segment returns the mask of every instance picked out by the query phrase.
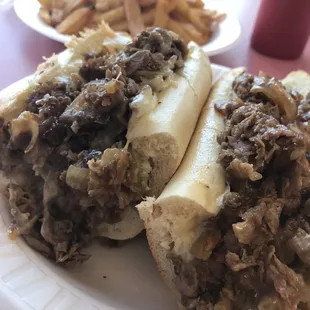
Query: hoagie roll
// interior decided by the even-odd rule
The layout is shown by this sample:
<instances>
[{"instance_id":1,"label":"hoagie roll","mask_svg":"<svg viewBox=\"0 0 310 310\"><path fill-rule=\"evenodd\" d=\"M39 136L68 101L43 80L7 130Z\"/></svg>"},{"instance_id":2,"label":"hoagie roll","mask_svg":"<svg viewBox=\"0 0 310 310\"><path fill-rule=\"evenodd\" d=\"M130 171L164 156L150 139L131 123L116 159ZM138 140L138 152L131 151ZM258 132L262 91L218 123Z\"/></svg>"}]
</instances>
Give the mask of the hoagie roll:
<instances>
[{"instance_id":1,"label":"hoagie roll","mask_svg":"<svg viewBox=\"0 0 310 310\"><path fill-rule=\"evenodd\" d=\"M175 33L157 28L144 31L134 39L115 33L105 23L96 31L90 31L69 43L67 50L46 60L38 69L33 78L20 90L17 86L0 99L1 137L2 148L0 158L1 166L8 181L8 194L10 211L13 216L11 235L22 235L31 246L45 255L61 263L74 260L83 261L89 257L80 253L80 249L95 237L104 237L117 240L131 239L143 230L144 226L134 206L147 195L158 196L181 162L196 124L200 112L211 88L211 71L208 58L198 46L192 43L187 46Z\"/></svg>"},{"instance_id":2,"label":"hoagie roll","mask_svg":"<svg viewBox=\"0 0 310 310\"><path fill-rule=\"evenodd\" d=\"M282 82L263 73L255 77L242 68L236 68L227 73L213 86L207 103L203 110L186 154L179 168L158 199L150 198L138 205L139 214L145 222L149 245L160 272L168 285L175 293L183 309L306 309L309 305L308 291L310 261L307 254L310 222L308 207L310 192L310 169L308 160L309 142L310 75L302 71L291 72Z\"/></svg>"}]
</instances>

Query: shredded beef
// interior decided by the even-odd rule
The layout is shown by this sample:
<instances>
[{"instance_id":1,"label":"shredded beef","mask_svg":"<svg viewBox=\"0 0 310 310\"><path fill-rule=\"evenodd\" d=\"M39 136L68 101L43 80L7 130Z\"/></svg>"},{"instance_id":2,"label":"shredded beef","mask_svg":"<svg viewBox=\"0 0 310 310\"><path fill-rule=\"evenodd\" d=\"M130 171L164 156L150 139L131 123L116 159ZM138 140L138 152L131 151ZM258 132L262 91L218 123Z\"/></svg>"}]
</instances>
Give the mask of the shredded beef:
<instances>
[{"instance_id":1,"label":"shredded beef","mask_svg":"<svg viewBox=\"0 0 310 310\"><path fill-rule=\"evenodd\" d=\"M247 99L248 98L252 87L253 87L254 81L254 76L250 74L244 73L246 74L242 74L237 77L236 78L233 83L233 89L237 96L243 100Z\"/></svg>"},{"instance_id":2,"label":"shredded beef","mask_svg":"<svg viewBox=\"0 0 310 310\"><path fill-rule=\"evenodd\" d=\"M124 116L128 110L128 98L125 97L123 92L124 84L113 80L104 79L106 80L99 80L93 81L85 85L83 92L73 101L59 117L59 121L70 126L76 121L78 128L100 125L106 125L112 119L123 121L126 126L128 121ZM117 115L113 116L113 111Z\"/></svg>"},{"instance_id":3,"label":"shredded beef","mask_svg":"<svg viewBox=\"0 0 310 310\"><path fill-rule=\"evenodd\" d=\"M235 78L232 87L238 98L245 101L258 102L262 102L266 103L268 102L268 98L262 93L255 93L253 92L253 88L261 84L265 81L265 78L261 77L256 77L252 75L247 73L243 73Z\"/></svg>"},{"instance_id":4,"label":"shredded beef","mask_svg":"<svg viewBox=\"0 0 310 310\"><path fill-rule=\"evenodd\" d=\"M41 139L52 145L56 146L60 145L63 141L66 135L67 131L67 129L65 125L60 123L59 122L58 118L54 116L55 117L51 116L40 124L39 129L39 135Z\"/></svg>"},{"instance_id":5,"label":"shredded beef","mask_svg":"<svg viewBox=\"0 0 310 310\"><path fill-rule=\"evenodd\" d=\"M152 74L160 74L165 75L170 70L174 71L183 67L185 59L187 55L187 47L180 38L171 32L157 28L141 32L127 48L127 49L120 53L115 57L108 54L87 55L86 60L80 71L81 76L88 81L96 79L103 79L107 77L120 78L123 82L130 78L137 82L141 82L141 74L149 73L145 76L149 78Z\"/></svg>"},{"instance_id":6,"label":"shredded beef","mask_svg":"<svg viewBox=\"0 0 310 310\"><path fill-rule=\"evenodd\" d=\"M0 154L1 168L11 180L8 190L11 212L13 216L12 235L23 235L30 246L59 263L87 260L90 256L79 251L102 232L102 225L119 223L126 208L133 208L149 191L149 178L152 167L147 158L141 166L141 156L131 152L131 147L126 138L131 111L130 104L146 84L153 93L157 91L151 84L151 80L160 77L165 85L169 85L167 78L183 66L188 50L178 36L166 30L152 29L141 33L134 41L116 54L104 49L98 54L90 53L86 55L78 73L67 77L61 76L38 85L26 100L26 111L8 124L2 124L1 136L2 150Z\"/></svg>"},{"instance_id":7,"label":"shredded beef","mask_svg":"<svg viewBox=\"0 0 310 310\"><path fill-rule=\"evenodd\" d=\"M221 145L222 149L219 160L227 170L227 173L234 178L241 179L247 178L253 181L261 178L260 173L264 171L265 165L266 167L273 159L278 170L290 163L290 157L293 151L300 149L305 152L306 143L304 137L281 123L270 115L266 114L264 110L264 104L255 104L247 103L235 110L231 116L227 119L226 135Z\"/></svg>"},{"instance_id":8,"label":"shredded beef","mask_svg":"<svg viewBox=\"0 0 310 310\"><path fill-rule=\"evenodd\" d=\"M134 53L135 54L130 55L126 61L126 71L128 75L132 75L138 72L139 71L159 71L163 69L163 65L165 65L164 59L164 55L160 53L156 54L152 54L150 51L146 50L140 50Z\"/></svg>"},{"instance_id":9,"label":"shredded beef","mask_svg":"<svg viewBox=\"0 0 310 310\"><path fill-rule=\"evenodd\" d=\"M31 234L25 234L24 237L25 240L30 246L31 247L40 253L48 258L52 258L53 256L53 250L51 245L43 239L41 237L39 233L33 233Z\"/></svg>"},{"instance_id":10,"label":"shredded beef","mask_svg":"<svg viewBox=\"0 0 310 310\"><path fill-rule=\"evenodd\" d=\"M256 77L246 73L235 78L233 89L237 97L230 101L215 102L215 109L225 117L225 132L217 139L222 148L218 160L226 172L226 177L231 190L224 196L220 213L216 217L208 219L204 225L205 230L193 245L191 253L193 258L185 263L180 256L167 256L176 267L176 285L182 295L182 302L186 309L241 309L282 309L286 310L307 309L309 302L308 298L310 267L310 169L307 155L309 151L308 132L309 95L305 98L296 92L287 93L279 81L266 76ZM285 102L279 102L279 98L285 98ZM293 120L291 114L296 111Z\"/></svg>"},{"instance_id":11,"label":"shredded beef","mask_svg":"<svg viewBox=\"0 0 310 310\"><path fill-rule=\"evenodd\" d=\"M201 235L196 241L193 246L191 250L192 254L196 257L203 260L207 260L210 256L211 255L213 250L219 242L221 238L220 232L214 227L212 228L208 227L204 234Z\"/></svg>"},{"instance_id":12,"label":"shredded beef","mask_svg":"<svg viewBox=\"0 0 310 310\"><path fill-rule=\"evenodd\" d=\"M238 98L235 98L237 99L227 101L223 100L216 101L214 106L216 107L214 108L224 116L228 116L229 115L236 109L243 105L243 101Z\"/></svg>"},{"instance_id":13,"label":"shredded beef","mask_svg":"<svg viewBox=\"0 0 310 310\"><path fill-rule=\"evenodd\" d=\"M30 143L32 137L32 133L30 131L26 131L19 134L14 141L14 143L11 139L8 144L8 148L12 150L20 150L25 151L25 150L28 146Z\"/></svg>"},{"instance_id":14,"label":"shredded beef","mask_svg":"<svg viewBox=\"0 0 310 310\"><path fill-rule=\"evenodd\" d=\"M33 113L42 113L45 119L51 116L59 116L71 102L73 100L78 96L83 86L83 82L82 79L76 76L72 76L71 78L65 81L59 80L52 81L41 84L32 92L27 100L27 110Z\"/></svg>"},{"instance_id":15,"label":"shredded beef","mask_svg":"<svg viewBox=\"0 0 310 310\"><path fill-rule=\"evenodd\" d=\"M297 231L293 237L289 240L289 244L292 249L298 256L302 261L304 263L310 266L310 235L305 231L301 228L298 228Z\"/></svg>"},{"instance_id":16,"label":"shredded beef","mask_svg":"<svg viewBox=\"0 0 310 310\"><path fill-rule=\"evenodd\" d=\"M91 81L97 79L104 79L106 76L107 65L106 63L107 59L111 56L108 53L104 54L103 53L96 54L89 55L88 53L85 57L85 61L80 69L80 75L87 81Z\"/></svg>"},{"instance_id":17,"label":"shredded beef","mask_svg":"<svg viewBox=\"0 0 310 310\"><path fill-rule=\"evenodd\" d=\"M297 274L290 268L279 260L273 252L269 253L267 268L266 272L267 280L270 279L273 283L275 291L279 294L283 302L283 309L296 309L300 301L304 301L305 297L304 296L305 284L302 275Z\"/></svg>"},{"instance_id":18,"label":"shredded beef","mask_svg":"<svg viewBox=\"0 0 310 310\"><path fill-rule=\"evenodd\" d=\"M165 60L169 59L173 56L177 57L176 67L179 68L183 67L184 61L188 52L186 44L176 35L174 33L158 28L153 29L141 32L134 40L131 44L129 52L132 53L137 49L147 50L154 54L162 54Z\"/></svg>"},{"instance_id":19,"label":"shredded beef","mask_svg":"<svg viewBox=\"0 0 310 310\"><path fill-rule=\"evenodd\" d=\"M301 101L298 107L298 117L301 121L306 122L308 122L310 119L310 92L309 92L304 100Z\"/></svg>"},{"instance_id":20,"label":"shredded beef","mask_svg":"<svg viewBox=\"0 0 310 310\"><path fill-rule=\"evenodd\" d=\"M253 245L256 246L267 242L273 239L273 236L276 235L279 225L279 217L281 213L283 206L283 201L280 200L276 201L270 198L265 198L258 202L258 205L248 210L241 216L244 221L232 225L235 236L236 236L241 244L247 244L251 246Z\"/></svg>"}]
</instances>

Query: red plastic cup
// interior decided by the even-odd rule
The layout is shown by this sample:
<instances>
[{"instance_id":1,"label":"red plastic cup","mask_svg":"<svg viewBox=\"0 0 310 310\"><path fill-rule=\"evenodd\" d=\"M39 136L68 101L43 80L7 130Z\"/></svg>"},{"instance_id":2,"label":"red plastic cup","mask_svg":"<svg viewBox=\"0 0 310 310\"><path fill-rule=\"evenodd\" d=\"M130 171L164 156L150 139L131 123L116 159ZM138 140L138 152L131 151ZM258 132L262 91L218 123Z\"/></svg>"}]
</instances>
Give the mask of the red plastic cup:
<instances>
[{"instance_id":1,"label":"red plastic cup","mask_svg":"<svg viewBox=\"0 0 310 310\"><path fill-rule=\"evenodd\" d=\"M310 35L310 0L262 0L258 14L251 41L251 46L258 52L273 57L285 59L295 59L301 56Z\"/></svg>"}]
</instances>

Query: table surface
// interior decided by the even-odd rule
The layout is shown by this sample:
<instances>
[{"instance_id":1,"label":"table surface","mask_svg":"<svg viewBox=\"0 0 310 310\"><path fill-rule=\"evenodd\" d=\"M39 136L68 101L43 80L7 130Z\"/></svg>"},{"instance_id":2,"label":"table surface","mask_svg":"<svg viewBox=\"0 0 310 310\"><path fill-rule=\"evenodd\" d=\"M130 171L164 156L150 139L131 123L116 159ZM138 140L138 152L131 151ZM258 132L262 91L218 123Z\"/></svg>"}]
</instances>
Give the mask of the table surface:
<instances>
[{"instance_id":1,"label":"table surface","mask_svg":"<svg viewBox=\"0 0 310 310\"><path fill-rule=\"evenodd\" d=\"M45 37L37 33L22 23L15 14L12 2L7 5L0 7L0 43L1 49L0 66L1 70L0 85L0 90L20 79L34 72L35 69L42 60L42 56L49 56L64 49L63 45ZM256 52L250 48L249 43L257 11L259 6L260 0L233 0L234 5L234 9L239 17L240 22L242 26L242 38L234 48L229 51L219 55L211 57L212 62L218 64L231 67L242 66L246 66L250 72L256 74L260 69L271 75L281 78L292 70L303 69L310 72L310 39L303 54L299 59L292 61L285 61L267 57Z\"/></svg>"}]
</instances>

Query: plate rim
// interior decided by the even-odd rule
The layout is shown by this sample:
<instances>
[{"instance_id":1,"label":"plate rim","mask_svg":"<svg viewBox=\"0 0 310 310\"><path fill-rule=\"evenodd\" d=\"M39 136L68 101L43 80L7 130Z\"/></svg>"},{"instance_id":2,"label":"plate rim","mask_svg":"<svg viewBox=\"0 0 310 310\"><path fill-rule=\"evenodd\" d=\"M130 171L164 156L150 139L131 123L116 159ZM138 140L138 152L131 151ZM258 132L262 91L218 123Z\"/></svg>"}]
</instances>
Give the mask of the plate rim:
<instances>
[{"instance_id":1,"label":"plate rim","mask_svg":"<svg viewBox=\"0 0 310 310\"><path fill-rule=\"evenodd\" d=\"M21 9L21 7L20 3L25 3L25 0L14 0L14 10L18 18L27 26L38 33L42 35L60 43L67 44L70 40L70 36L61 34L56 31L53 27L46 25L39 19L38 14L39 10L37 10L36 17L38 22L42 23L42 27L35 27L33 23L29 23L25 17L26 16ZM37 0L26 0L32 5L36 5L35 1L39 4ZM48 31L48 29L53 30L55 31Z\"/></svg>"}]
</instances>

